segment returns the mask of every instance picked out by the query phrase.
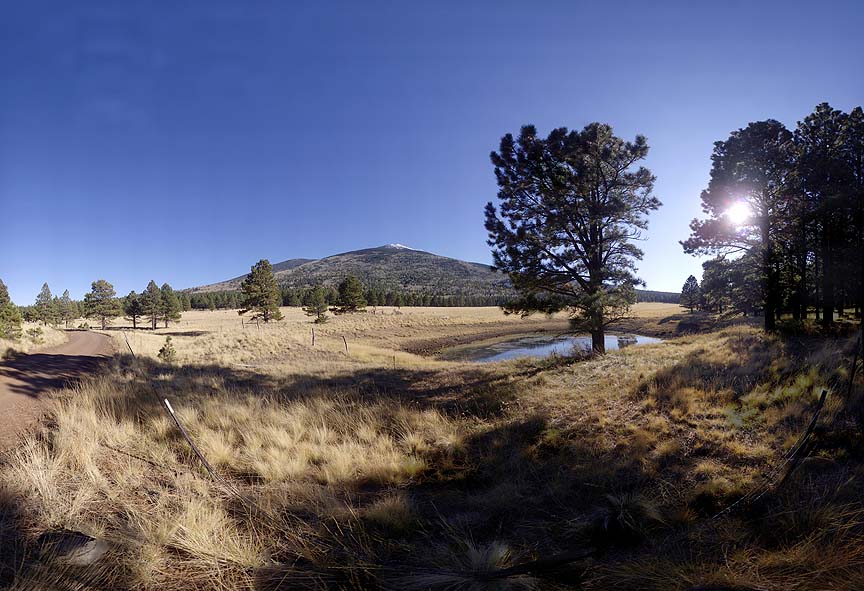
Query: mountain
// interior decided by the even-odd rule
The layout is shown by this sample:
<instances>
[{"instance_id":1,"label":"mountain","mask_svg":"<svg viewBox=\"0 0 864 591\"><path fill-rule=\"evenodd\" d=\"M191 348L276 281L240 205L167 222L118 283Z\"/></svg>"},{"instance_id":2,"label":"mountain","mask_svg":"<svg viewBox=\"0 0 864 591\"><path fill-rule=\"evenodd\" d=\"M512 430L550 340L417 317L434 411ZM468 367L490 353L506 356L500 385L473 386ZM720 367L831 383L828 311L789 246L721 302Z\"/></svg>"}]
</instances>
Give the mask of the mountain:
<instances>
[{"instance_id":1,"label":"mountain","mask_svg":"<svg viewBox=\"0 0 864 591\"><path fill-rule=\"evenodd\" d=\"M381 246L342 253L319 259L294 258L273 265L275 278L281 286L299 288L320 285L336 287L347 275L356 275L365 285L387 291L427 293L433 295L464 296L505 296L510 294L509 280L505 275L492 271L490 266L446 257L415 249L399 244L389 244ZM237 290L246 274L225 281L190 289L190 293L200 293ZM650 302L678 303L680 293L637 290L637 301Z\"/></svg>"},{"instance_id":2,"label":"mountain","mask_svg":"<svg viewBox=\"0 0 864 591\"><path fill-rule=\"evenodd\" d=\"M494 295L505 294L509 289L509 281L506 276L495 272L487 265L450 258L415 249L399 244L389 244L382 246L347 252L320 259L290 259L274 265L274 274L278 283L286 287L337 286L347 275L355 275L366 285L382 289L406 292L424 292L436 295ZM238 289L245 275L218 283L194 288L190 292L207 292Z\"/></svg>"}]
</instances>

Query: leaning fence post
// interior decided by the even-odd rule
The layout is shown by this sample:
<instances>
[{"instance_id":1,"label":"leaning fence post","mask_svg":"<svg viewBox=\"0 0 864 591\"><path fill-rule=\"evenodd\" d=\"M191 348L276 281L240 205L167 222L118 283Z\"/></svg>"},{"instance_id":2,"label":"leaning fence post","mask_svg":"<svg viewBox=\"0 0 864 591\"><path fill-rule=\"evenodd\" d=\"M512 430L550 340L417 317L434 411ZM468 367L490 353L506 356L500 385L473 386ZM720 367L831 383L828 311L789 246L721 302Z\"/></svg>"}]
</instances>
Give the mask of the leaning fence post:
<instances>
[{"instance_id":1,"label":"leaning fence post","mask_svg":"<svg viewBox=\"0 0 864 591\"><path fill-rule=\"evenodd\" d=\"M348 345L347 340L343 334L342 338L344 343L346 355L350 354L349 353Z\"/></svg>"}]
</instances>

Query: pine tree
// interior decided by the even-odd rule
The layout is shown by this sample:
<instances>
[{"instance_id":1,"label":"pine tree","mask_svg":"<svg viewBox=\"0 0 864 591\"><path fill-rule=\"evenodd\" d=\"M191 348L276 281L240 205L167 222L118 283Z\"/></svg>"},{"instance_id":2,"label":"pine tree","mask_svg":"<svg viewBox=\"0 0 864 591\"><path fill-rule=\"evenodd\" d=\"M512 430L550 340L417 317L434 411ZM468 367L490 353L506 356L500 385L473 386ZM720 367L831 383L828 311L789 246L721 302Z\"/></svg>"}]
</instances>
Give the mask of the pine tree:
<instances>
[{"instance_id":1,"label":"pine tree","mask_svg":"<svg viewBox=\"0 0 864 591\"><path fill-rule=\"evenodd\" d=\"M162 293L155 281L151 280L148 284L144 292L140 295L140 300L143 310L143 315L149 319L151 328L154 331L157 327L157 323L159 319L162 305Z\"/></svg>"},{"instance_id":2,"label":"pine tree","mask_svg":"<svg viewBox=\"0 0 864 591\"><path fill-rule=\"evenodd\" d=\"M273 273L272 267L268 260L264 259L252 266L251 271L241 284L242 296L241 308L238 314L243 315L249 312L253 313L251 319L261 318L266 323L272 320L281 320L282 316L279 310L279 305L281 301L281 295Z\"/></svg>"},{"instance_id":3,"label":"pine tree","mask_svg":"<svg viewBox=\"0 0 864 591\"><path fill-rule=\"evenodd\" d=\"M647 228L647 215L662 204L652 195L654 176L648 169L636 164L647 156L649 147L643 135L630 142L615 136L610 125L591 123L582 130L554 129L544 140L530 124L523 127L518 138L508 134L501 139L499 151L491 154L498 186L499 209L491 202L486 205L486 226L496 268L507 273L519 296L506 305L506 310L526 315L536 312L570 311L574 328L586 328L592 336L592 350L605 353L604 332L609 324L626 316L635 298L635 286L643 283L635 275L635 261L641 259L643 253L634 243Z\"/></svg>"},{"instance_id":4,"label":"pine tree","mask_svg":"<svg viewBox=\"0 0 864 591\"><path fill-rule=\"evenodd\" d=\"M316 316L315 323L324 323L327 319L326 312L328 308L325 297L325 290L321 287L316 287L307 293L303 309L307 316Z\"/></svg>"},{"instance_id":5,"label":"pine tree","mask_svg":"<svg viewBox=\"0 0 864 591\"><path fill-rule=\"evenodd\" d=\"M175 322L181 320L181 304L179 298L170 285L166 283L161 288L160 319L164 321L166 329L170 321Z\"/></svg>"},{"instance_id":6,"label":"pine tree","mask_svg":"<svg viewBox=\"0 0 864 591\"><path fill-rule=\"evenodd\" d=\"M699 284L695 276L690 275L685 282L682 289L681 300L682 305L689 308L691 315L699 304L700 298L700 289Z\"/></svg>"},{"instance_id":7,"label":"pine tree","mask_svg":"<svg viewBox=\"0 0 864 591\"><path fill-rule=\"evenodd\" d=\"M77 307L71 299L68 289L63 291L63 293L58 303L59 318L64 324L65 328L69 328L69 322L77 317L76 310Z\"/></svg>"},{"instance_id":8,"label":"pine tree","mask_svg":"<svg viewBox=\"0 0 864 591\"><path fill-rule=\"evenodd\" d=\"M0 338L14 340L21 338L21 332L22 316L18 307L13 304L9 296L7 286L0 279Z\"/></svg>"},{"instance_id":9,"label":"pine tree","mask_svg":"<svg viewBox=\"0 0 864 591\"><path fill-rule=\"evenodd\" d=\"M121 313L121 309L116 299L116 293L113 286L107 281L100 279L92 283L90 292L85 295L84 300L85 315L89 318L94 318L99 319L103 330L110 324L110 320Z\"/></svg>"},{"instance_id":10,"label":"pine tree","mask_svg":"<svg viewBox=\"0 0 864 591\"><path fill-rule=\"evenodd\" d=\"M137 329L137 323L139 318L144 315L144 308L140 298L134 290L128 294L124 300L124 308L125 318L133 324L133 329Z\"/></svg>"},{"instance_id":11,"label":"pine tree","mask_svg":"<svg viewBox=\"0 0 864 591\"><path fill-rule=\"evenodd\" d=\"M338 290L337 313L351 313L365 310L366 303L363 286L357 277L350 275L340 284Z\"/></svg>"},{"instance_id":12,"label":"pine tree","mask_svg":"<svg viewBox=\"0 0 864 591\"><path fill-rule=\"evenodd\" d=\"M37 320L45 324L56 324L57 311L55 307L51 291L47 283L44 283L35 301L35 311Z\"/></svg>"}]
</instances>

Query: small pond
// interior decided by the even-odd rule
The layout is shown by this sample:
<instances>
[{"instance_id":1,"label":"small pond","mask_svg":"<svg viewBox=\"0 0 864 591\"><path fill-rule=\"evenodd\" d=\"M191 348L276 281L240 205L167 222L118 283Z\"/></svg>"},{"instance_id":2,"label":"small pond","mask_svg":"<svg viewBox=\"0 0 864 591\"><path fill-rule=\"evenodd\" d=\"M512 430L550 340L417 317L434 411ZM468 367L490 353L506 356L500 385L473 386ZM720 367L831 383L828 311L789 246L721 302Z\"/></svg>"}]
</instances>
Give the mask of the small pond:
<instances>
[{"instance_id":1,"label":"small pond","mask_svg":"<svg viewBox=\"0 0 864 591\"><path fill-rule=\"evenodd\" d=\"M537 334L521 335L491 342L481 343L454 348L444 354L447 359L479 362L483 363L502 361L523 357L547 357L553 355L567 356L577 352L590 352L592 342L590 335L578 336L560 336ZM605 345L607 351L619 349L627 346L660 343L663 339L633 334L606 334Z\"/></svg>"}]
</instances>

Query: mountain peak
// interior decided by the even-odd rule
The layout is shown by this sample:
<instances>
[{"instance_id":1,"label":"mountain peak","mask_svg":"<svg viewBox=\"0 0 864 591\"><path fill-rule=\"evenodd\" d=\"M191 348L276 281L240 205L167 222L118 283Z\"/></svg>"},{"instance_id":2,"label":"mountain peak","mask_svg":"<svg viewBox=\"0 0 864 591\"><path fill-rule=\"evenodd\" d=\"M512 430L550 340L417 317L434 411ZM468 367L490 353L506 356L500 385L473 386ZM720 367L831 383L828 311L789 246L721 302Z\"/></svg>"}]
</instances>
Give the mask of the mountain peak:
<instances>
[{"instance_id":1,"label":"mountain peak","mask_svg":"<svg viewBox=\"0 0 864 591\"><path fill-rule=\"evenodd\" d=\"M402 244L396 243L389 243L379 248L382 248L400 250L411 250L416 251L419 250Z\"/></svg>"}]
</instances>

